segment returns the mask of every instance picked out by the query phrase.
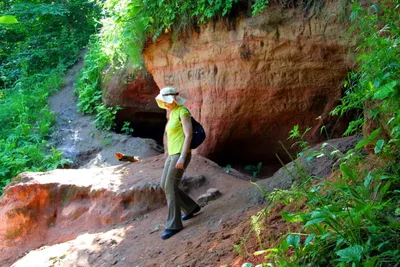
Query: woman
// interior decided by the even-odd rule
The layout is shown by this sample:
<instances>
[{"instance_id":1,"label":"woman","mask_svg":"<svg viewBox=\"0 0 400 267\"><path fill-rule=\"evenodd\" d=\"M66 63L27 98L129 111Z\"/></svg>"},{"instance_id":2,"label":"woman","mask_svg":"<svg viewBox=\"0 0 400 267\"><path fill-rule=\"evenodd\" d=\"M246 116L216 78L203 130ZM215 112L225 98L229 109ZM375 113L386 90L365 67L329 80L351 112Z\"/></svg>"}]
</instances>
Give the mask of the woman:
<instances>
[{"instance_id":1,"label":"woman","mask_svg":"<svg viewBox=\"0 0 400 267\"><path fill-rule=\"evenodd\" d=\"M161 180L161 186L166 195L168 207L168 216L165 227L165 230L161 237L163 239L167 239L174 235L184 228L181 220L186 220L192 218L194 214L200 211L200 206L186 194L178 188L182 176L191 159L191 154L190 145L192 137L192 130L191 115L187 108L183 106L185 99L179 96L177 90L171 87L167 87L160 90L160 94L155 98L159 107L169 110L168 122L166 126L168 153L168 157L166 161ZM186 213L181 218L181 208Z\"/></svg>"}]
</instances>

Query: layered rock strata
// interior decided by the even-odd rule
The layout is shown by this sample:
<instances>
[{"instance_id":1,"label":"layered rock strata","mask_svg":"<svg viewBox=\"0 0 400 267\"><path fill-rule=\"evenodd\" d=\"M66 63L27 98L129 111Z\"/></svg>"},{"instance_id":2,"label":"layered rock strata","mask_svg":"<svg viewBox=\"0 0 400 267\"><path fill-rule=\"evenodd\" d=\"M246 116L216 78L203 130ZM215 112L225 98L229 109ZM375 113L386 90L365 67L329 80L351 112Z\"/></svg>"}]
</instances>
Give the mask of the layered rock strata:
<instances>
[{"instance_id":1,"label":"layered rock strata","mask_svg":"<svg viewBox=\"0 0 400 267\"><path fill-rule=\"evenodd\" d=\"M204 144L198 148L198 153L216 160L223 158L228 162L234 162L238 157L243 163L274 160L276 154L286 157L279 140L287 147L291 145L286 140L289 132L297 123L302 131L307 127L313 127L306 139L314 144L324 139L319 132L324 126L331 138L335 133L341 133L345 126L329 117L329 113L341 98L342 84L352 63L347 54L347 44L343 38L345 30L338 18L341 7L338 0L327 4L319 15L310 15L306 19L301 9L282 9L278 7L270 7L260 16L249 18L240 18L233 22L220 21L212 22L200 27L200 31L193 31L188 38L173 39L170 35L163 35L154 43L148 44L143 53L147 69L152 75L158 87L171 86L177 87L183 96L188 99L187 105L196 119L202 123L208 135Z\"/></svg>"},{"instance_id":2,"label":"layered rock strata","mask_svg":"<svg viewBox=\"0 0 400 267\"><path fill-rule=\"evenodd\" d=\"M121 106L124 110L122 116L128 120L130 116L134 116L134 114L139 112L152 113L159 113L164 114L164 112L159 109L154 99L158 93L159 90L152 76L144 70L135 70L131 67L126 67L119 70L117 70L110 68L104 71L102 82L103 102L108 106Z\"/></svg>"},{"instance_id":3,"label":"layered rock strata","mask_svg":"<svg viewBox=\"0 0 400 267\"><path fill-rule=\"evenodd\" d=\"M120 130L125 122L130 122L131 126L134 130L133 135L139 137L151 138L161 143L166 120L165 110L159 108L156 103L155 98L159 92L159 88L154 81L153 77L146 70L136 69L130 66L126 66L118 70L111 68L105 70L103 74L102 83L102 101L108 106L118 106L123 108L116 113L117 123L117 131Z\"/></svg>"}]
</instances>

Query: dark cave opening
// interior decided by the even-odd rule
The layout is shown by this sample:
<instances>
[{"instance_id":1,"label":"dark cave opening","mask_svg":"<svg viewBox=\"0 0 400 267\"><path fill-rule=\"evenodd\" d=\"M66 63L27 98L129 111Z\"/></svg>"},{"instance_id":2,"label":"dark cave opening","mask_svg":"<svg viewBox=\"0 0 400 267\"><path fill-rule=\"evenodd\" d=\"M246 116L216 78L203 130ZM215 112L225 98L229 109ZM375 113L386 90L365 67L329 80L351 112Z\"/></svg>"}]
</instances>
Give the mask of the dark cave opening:
<instances>
[{"instance_id":1,"label":"dark cave opening","mask_svg":"<svg viewBox=\"0 0 400 267\"><path fill-rule=\"evenodd\" d=\"M256 179L265 179L270 177L283 166L282 165L277 156L278 155L281 161L286 164L290 161L290 157L280 150L277 145L268 145L268 141L262 143L255 139L251 138L244 138L242 139L229 140L219 146L219 149L214 152L210 157L215 162L222 167L226 168L230 166L240 172L252 176Z\"/></svg>"},{"instance_id":2,"label":"dark cave opening","mask_svg":"<svg viewBox=\"0 0 400 267\"><path fill-rule=\"evenodd\" d=\"M230 167L240 172L251 176L255 179L265 179L270 177L283 166L275 154L277 154L284 164L290 162L290 157L283 152L279 144L274 144L270 141L256 137L251 138L247 137L241 138L234 138L223 143L218 143L214 152L205 156L217 163L220 166L224 168ZM163 148L163 142L165 126L167 122L165 111L163 112L137 112L129 116L126 114L117 114L116 125L113 130L120 134L125 121L131 122L131 126L134 130L132 134L133 137L148 138L155 140Z\"/></svg>"},{"instance_id":3,"label":"dark cave opening","mask_svg":"<svg viewBox=\"0 0 400 267\"><path fill-rule=\"evenodd\" d=\"M114 132L121 133L125 122L128 121L133 129L132 135L133 137L148 138L155 140L163 148L163 138L165 126L167 122L166 116L165 112L138 112L129 118L125 116L118 116L118 113L115 121L115 125Z\"/></svg>"}]
</instances>

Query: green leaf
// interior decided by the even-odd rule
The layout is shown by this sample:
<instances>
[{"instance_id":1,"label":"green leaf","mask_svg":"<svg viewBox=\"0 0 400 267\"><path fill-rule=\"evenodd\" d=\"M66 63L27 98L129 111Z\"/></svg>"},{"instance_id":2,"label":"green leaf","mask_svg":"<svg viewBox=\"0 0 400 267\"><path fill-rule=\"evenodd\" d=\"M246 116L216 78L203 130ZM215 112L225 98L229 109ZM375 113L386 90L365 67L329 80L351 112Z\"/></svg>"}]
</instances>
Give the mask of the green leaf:
<instances>
[{"instance_id":1,"label":"green leaf","mask_svg":"<svg viewBox=\"0 0 400 267\"><path fill-rule=\"evenodd\" d=\"M310 234L306 239L304 243L305 246L309 245L310 243L316 236L315 234Z\"/></svg>"},{"instance_id":2,"label":"green leaf","mask_svg":"<svg viewBox=\"0 0 400 267\"><path fill-rule=\"evenodd\" d=\"M324 222L324 218L318 218L308 221L307 222L305 225L305 227L316 224L323 222Z\"/></svg>"},{"instance_id":3,"label":"green leaf","mask_svg":"<svg viewBox=\"0 0 400 267\"><path fill-rule=\"evenodd\" d=\"M382 195L382 196L386 194L387 190L390 188L391 184L392 183L386 183L382 189L380 191Z\"/></svg>"},{"instance_id":4,"label":"green leaf","mask_svg":"<svg viewBox=\"0 0 400 267\"><path fill-rule=\"evenodd\" d=\"M353 180L356 178L354 172L351 170L350 169L347 165L343 164L341 164L340 167L340 169L345 177L351 178Z\"/></svg>"},{"instance_id":5,"label":"green leaf","mask_svg":"<svg viewBox=\"0 0 400 267\"><path fill-rule=\"evenodd\" d=\"M381 128L379 128L375 130L370 134L371 135L367 138L372 141L376 139L376 138L379 134L381 130Z\"/></svg>"},{"instance_id":6,"label":"green leaf","mask_svg":"<svg viewBox=\"0 0 400 267\"><path fill-rule=\"evenodd\" d=\"M400 208L396 208L395 211L395 216L399 216L400 214Z\"/></svg>"},{"instance_id":7,"label":"green leaf","mask_svg":"<svg viewBox=\"0 0 400 267\"><path fill-rule=\"evenodd\" d=\"M262 165L262 162L259 162L257 166L258 169L261 169Z\"/></svg>"},{"instance_id":8,"label":"green leaf","mask_svg":"<svg viewBox=\"0 0 400 267\"><path fill-rule=\"evenodd\" d=\"M322 240L323 240L331 236L331 233L327 233L325 234L320 237L321 239Z\"/></svg>"},{"instance_id":9,"label":"green leaf","mask_svg":"<svg viewBox=\"0 0 400 267\"><path fill-rule=\"evenodd\" d=\"M256 170L256 167L252 165L246 165L245 168L245 170L249 171L253 171Z\"/></svg>"},{"instance_id":10,"label":"green leaf","mask_svg":"<svg viewBox=\"0 0 400 267\"><path fill-rule=\"evenodd\" d=\"M306 162L309 163L314 157L313 153L312 155L311 155L307 157L306 158Z\"/></svg>"},{"instance_id":11,"label":"green leaf","mask_svg":"<svg viewBox=\"0 0 400 267\"><path fill-rule=\"evenodd\" d=\"M19 23L15 16L10 15L6 15L4 16L0 16L0 24L15 24Z\"/></svg>"},{"instance_id":12,"label":"green leaf","mask_svg":"<svg viewBox=\"0 0 400 267\"><path fill-rule=\"evenodd\" d=\"M377 260L377 256L372 257L370 260L369 260L363 263L363 267L374 267Z\"/></svg>"},{"instance_id":13,"label":"green leaf","mask_svg":"<svg viewBox=\"0 0 400 267\"><path fill-rule=\"evenodd\" d=\"M377 248L379 249L377 250L380 250L388 244L391 242L387 241L383 241L385 242L380 243Z\"/></svg>"},{"instance_id":14,"label":"green leaf","mask_svg":"<svg viewBox=\"0 0 400 267\"><path fill-rule=\"evenodd\" d=\"M257 251L253 253L253 255L258 256L259 255L261 255L267 252L264 250L261 251Z\"/></svg>"},{"instance_id":15,"label":"green leaf","mask_svg":"<svg viewBox=\"0 0 400 267\"><path fill-rule=\"evenodd\" d=\"M285 240L284 240L280 243L279 247L283 252L287 252L287 251L289 247L289 245L286 238Z\"/></svg>"},{"instance_id":16,"label":"green leaf","mask_svg":"<svg viewBox=\"0 0 400 267\"><path fill-rule=\"evenodd\" d=\"M364 186L367 188L369 187L369 183L370 184L373 177L372 178L371 172L368 172L368 174L364 182Z\"/></svg>"},{"instance_id":17,"label":"green leaf","mask_svg":"<svg viewBox=\"0 0 400 267\"><path fill-rule=\"evenodd\" d=\"M320 186L316 186L312 188L311 188L309 192L313 193L318 192L321 188L323 186L318 185Z\"/></svg>"},{"instance_id":18,"label":"green leaf","mask_svg":"<svg viewBox=\"0 0 400 267\"><path fill-rule=\"evenodd\" d=\"M348 262L346 263L353 262L359 262L361 259L362 254L364 249L363 248L363 247L359 245L355 245L355 246L348 247L348 248L337 251L336 254L341 257L340 258L339 261Z\"/></svg>"},{"instance_id":19,"label":"green leaf","mask_svg":"<svg viewBox=\"0 0 400 267\"><path fill-rule=\"evenodd\" d=\"M287 222L301 222L303 221L302 217L298 214L294 214L287 212L282 212L281 215L283 219Z\"/></svg>"},{"instance_id":20,"label":"green leaf","mask_svg":"<svg viewBox=\"0 0 400 267\"><path fill-rule=\"evenodd\" d=\"M397 84L397 81L393 81L383 86L374 94L373 99L378 100L382 100L386 98L391 94L394 92L394 88Z\"/></svg>"},{"instance_id":21,"label":"green leaf","mask_svg":"<svg viewBox=\"0 0 400 267\"><path fill-rule=\"evenodd\" d=\"M286 240L289 246L296 247L294 248L299 247L300 241L300 236L296 235L289 235Z\"/></svg>"},{"instance_id":22,"label":"green leaf","mask_svg":"<svg viewBox=\"0 0 400 267\"><path fill-rule=\"evenodd\" d=\"M341 238L341 237L337 239L336 244L336 248L337 248L342 244L345 242L344 238Z\"/></svg>"},{"instance_id":23,"label":"green leaf","mask_svg":"<svg viewBox=\"0 0 400 267\"><path fill-rule=\"evenodd\" d=\"M375 146L374 151L377 154L381 152L383 148L385 141L383 139L379 139L381 140L378 140Z\"/></svg>"}]
</instances>

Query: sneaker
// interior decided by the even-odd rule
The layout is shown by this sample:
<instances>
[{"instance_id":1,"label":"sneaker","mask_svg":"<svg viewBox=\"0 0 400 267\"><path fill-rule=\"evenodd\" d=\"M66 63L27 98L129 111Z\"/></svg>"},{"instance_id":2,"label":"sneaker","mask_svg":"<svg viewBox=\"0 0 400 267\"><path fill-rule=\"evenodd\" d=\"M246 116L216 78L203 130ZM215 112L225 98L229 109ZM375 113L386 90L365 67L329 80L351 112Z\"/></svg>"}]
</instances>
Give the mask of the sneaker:
<instances>
[{"instance_id":1,"label":"sneaker","mask_svg":"<svg viewBox=\"0 0 400 267\"><path fill-rule=\"evenodd\" d=\"M183 229L176 230L168 229L166 229L162 235L161 237L164 241L165 240L171 237Z\"/></svg>"},{"instance_id":2,"label":"sneaker","mask_svg":"<svg viewBox=\"0 0 400 267\"><path fill-rule=\"evenodd\" d=\"M181 219L183 220L187 220L192 218L193 216L194 218L194 214L199 212L201 210L200 206L197 206L192 212L182 216Z\"/></svg>"}]
</instances>

